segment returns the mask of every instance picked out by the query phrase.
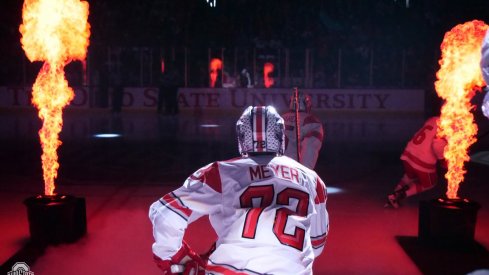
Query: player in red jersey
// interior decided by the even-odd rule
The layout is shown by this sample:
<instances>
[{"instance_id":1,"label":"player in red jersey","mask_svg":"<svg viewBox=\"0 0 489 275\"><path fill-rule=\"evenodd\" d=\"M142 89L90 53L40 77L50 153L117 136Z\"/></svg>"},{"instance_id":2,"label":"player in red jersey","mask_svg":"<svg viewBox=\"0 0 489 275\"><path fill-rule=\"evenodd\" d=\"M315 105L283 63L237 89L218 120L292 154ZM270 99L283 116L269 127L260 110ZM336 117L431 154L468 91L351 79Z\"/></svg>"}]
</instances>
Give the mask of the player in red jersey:
<instances>
[{"instance_id":1,"label":"player in red jersey","mask_svg":"<svg viewBox=\"0 0 489 275\"><path fill-rule=\"evenodd\" d=\"M441 138L436 137L438 117L431 117L425 123L421 129L411 138L401 156L404 167L404 174L402 178L395 188L393 193L389 194L387 200L386 207L398 208L402 200L416 194L430 189L437 184L437 162L441 161L442 166L447 167L444 161L443 152L446 145L446 140Z\"/></svg>"},{"instance_id":2,"label":"player in red jersey","mask_svg":"<svg viewBox=\"0 0 489 275\"><path fill-rule=\"evenodd\" d=\"M322 123L316 116L311 113L311 108L312 104L310 96L298 91L297 96L297 101L295 98L295 93L290 97L289 111L281 115L283 116L285 123L285 135L286 139L285 146L285 155L294 159L311 169L314 169L318 158L319 152L321 148L324 136L324 132ZM297 135L300 141L299 148L299 154L297 154ZM296 116L298 116L299 121L298 125L296 122ZM296 131L297 125L299 130L298 136ZM300 156L300 162L298 159Z\"/></svg>"}]
</instances>

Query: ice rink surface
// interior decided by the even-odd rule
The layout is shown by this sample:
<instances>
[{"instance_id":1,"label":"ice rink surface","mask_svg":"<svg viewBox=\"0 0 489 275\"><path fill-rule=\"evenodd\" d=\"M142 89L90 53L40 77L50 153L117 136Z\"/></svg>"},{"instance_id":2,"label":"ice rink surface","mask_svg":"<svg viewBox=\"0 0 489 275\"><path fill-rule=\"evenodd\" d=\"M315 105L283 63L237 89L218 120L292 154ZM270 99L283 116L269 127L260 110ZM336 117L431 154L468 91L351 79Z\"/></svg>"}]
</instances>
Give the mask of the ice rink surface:
<instances>
[{"instance_id":1,"label":"ice rink surface","mask_svg":"<svg viewBox=\"0 0 489 275\"><path fill-rule=\"evenodd\" d=\"M29 250L27 245L29 236L24 198L42 193L43 188L40 158L41 152L37 134L40 122L33 110L0 110L0 249L0 263L4 263L1 272L10 270L12 261L25 261L36 274L161 274L151 259L152 229L147 216L149 205L167 192L178 187L195 170L213 161L228 159L239 155L234 129L239 113L223 113L184 112L176 116L162 116L153 111L124 111L117 115L105 110L66 110L59 157L60 166L56 189L58 193L85 197L87 205L88 234L76 243L50 246L41 251ZM317 113L325 127L325 138L316 169L329 188L327 206L330 216L330 232L324 253L314 262L314 274L464 274L482 268L489 269L489 166L474 162L468 163L466 178L459 191L460 196L481 203L474 235L478 247L468 250L453 250L424 247L417 242L419 201L442 197L446 188L444 184L408 200L398 210L383 208L386 197L402 176L402 166L399 157L406 143L426 119L424 114L402 113L325 113ZM190 225L186 235L188 242L199 252L206 252L215 236L205 218ZM480 139L470 150L471 155L489 150L489 121L478 115L477 119ZM95 138L95 134L119 134L117 138Z\"/></svg>"}]
</instances>

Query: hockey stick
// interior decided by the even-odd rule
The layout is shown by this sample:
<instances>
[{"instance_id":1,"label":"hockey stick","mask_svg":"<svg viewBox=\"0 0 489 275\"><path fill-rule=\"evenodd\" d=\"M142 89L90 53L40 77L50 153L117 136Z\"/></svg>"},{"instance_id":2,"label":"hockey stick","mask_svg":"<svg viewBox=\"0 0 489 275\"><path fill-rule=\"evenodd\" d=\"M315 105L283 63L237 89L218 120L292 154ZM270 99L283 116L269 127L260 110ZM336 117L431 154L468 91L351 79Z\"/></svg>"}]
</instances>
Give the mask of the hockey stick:
<instances>
[{"instance_id":1,"label":"hockey stick","mask_svg":"<svg viewBox=\"0 0 489 275\"><path fill-rule=\"evenodd\" d=\"M298 91L297 87L294 87L294 91L295 109L296 133L296 140L297 160L300 164L301 163L301 159L300 148L301 150L300 141L300 134L299 111L298 92Z\"/></svg>"}]
</instances>

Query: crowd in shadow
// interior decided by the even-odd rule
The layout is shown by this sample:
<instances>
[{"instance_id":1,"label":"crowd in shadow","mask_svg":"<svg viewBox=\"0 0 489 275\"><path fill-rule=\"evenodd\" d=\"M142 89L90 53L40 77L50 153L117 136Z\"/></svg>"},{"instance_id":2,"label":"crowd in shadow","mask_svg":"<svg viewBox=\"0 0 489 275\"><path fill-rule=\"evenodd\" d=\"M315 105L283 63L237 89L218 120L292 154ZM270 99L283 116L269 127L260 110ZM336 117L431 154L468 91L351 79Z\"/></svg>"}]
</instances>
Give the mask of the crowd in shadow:
<instances>
[{"instance_id":1,"label":"crowd in shadow","mask_svg":"<svg viewBox=\"0 0 489 275\"><path fill-rule=\"evenodd\" d=\"M477 0L470 5L455 1L396 1L392 0L374 1L335 0L331 1L272 1L266 2L255 0L217 1L217 7L210 7L206 1L153 1L109 0L90 3L91 41L89 51L92 73L104 70L104 65L109 71L122 70L122 85L159 85L159 78L143 71L145 79L141 80L139 63L158 59L157 53L163 48L192 49L203 49L202 58L198 60L190 54L185 62L199 68L189 69L187 85L195 87L208 86L207 73L207 48L229 49L249 49L249 55L256 50L255 60L247 60L236 66L236 76L243 68L259 75L261 64L269 59L281 64L285 75L285 53L280 49L290 49L288 73L299 78L307 75L304 64L304 49L312 49L313 53L310 63L314 88L414 87L419 88L431 88L438 68L439 49L444 33L457 24L473 19L488 20L489 8L487 1ZM0 47L5 66L0 67L0 85L31 84L38 72L25 58L19 42L18 24L21 18L21 3L9 3L4 11L9 15L4 17L5 24L0 25L0 32L5 42ZM116 64L110 56L109 48L125 49L124 57ZM74 83L82 81L74 76L81 66L72 66L67 73ZM183 61L181 57L176 61L182 76ZM142 48L149 49L152 54L140 54ZM254 72L252 66L260 68Z\"/></svg>"}]
</instances>

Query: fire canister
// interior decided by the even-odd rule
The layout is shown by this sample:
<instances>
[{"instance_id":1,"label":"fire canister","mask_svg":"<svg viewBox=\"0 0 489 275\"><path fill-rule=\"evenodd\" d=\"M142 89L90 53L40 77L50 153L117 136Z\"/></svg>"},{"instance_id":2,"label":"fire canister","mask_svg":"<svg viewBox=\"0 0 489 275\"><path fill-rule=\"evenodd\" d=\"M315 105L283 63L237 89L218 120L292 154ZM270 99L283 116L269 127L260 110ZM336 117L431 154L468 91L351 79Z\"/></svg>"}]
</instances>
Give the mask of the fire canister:
<instances>
[{"instance_id":1,"label":"fire canister","mask_svg":"<svg viewBox=\"0 0 489 275\"><path fill-rule=\"evenodd\" d=\"M33 242L43 244L56 244L73 242L77 240L81 237L86 234L87 229L86 220L86 212L85 199L67 195L54 195L52 196L41 195L27 198L24 202L27 208L30 235Z\"/></svg>"},{"instance_id":2,"label":"fire canister","mask_svg":"<svg viewBox=\"0 0 489 275\"><path fill-rule=\"evenodd\" d=\"M476 225L477 212L480 208L479 203L465 199L440 199L442 198L420 202L419 213L418 236L420 241L426 243L450 246L461 246L473 244Z\"/></svg>"}]
</instances>

